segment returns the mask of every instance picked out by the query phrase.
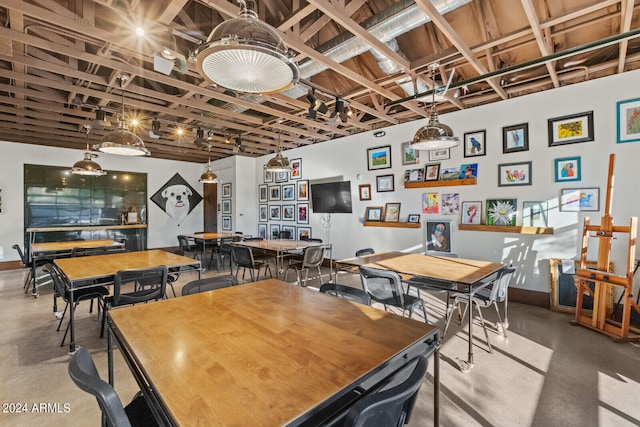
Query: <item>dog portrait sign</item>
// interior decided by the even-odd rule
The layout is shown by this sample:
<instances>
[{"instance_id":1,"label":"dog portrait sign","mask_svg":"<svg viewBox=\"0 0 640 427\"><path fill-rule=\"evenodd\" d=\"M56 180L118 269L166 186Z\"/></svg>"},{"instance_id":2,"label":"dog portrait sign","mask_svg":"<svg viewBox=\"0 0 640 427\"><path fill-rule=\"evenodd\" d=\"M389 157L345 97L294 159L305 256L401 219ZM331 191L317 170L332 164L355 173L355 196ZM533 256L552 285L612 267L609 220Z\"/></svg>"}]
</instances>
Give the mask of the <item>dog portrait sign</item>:
<instances>
[{"instance_id":1,"label":"dog portrait sign","mask_svg":"<svg viewBox=\"0 0 640 427\"><path fill-rule=\"evenodd\" d=\"M181 177L177 172L173 177L164 184L151 198L156 205L179 224L185 219L188 215L202 200L202 196Z\"/></svg>"}]
</instances>

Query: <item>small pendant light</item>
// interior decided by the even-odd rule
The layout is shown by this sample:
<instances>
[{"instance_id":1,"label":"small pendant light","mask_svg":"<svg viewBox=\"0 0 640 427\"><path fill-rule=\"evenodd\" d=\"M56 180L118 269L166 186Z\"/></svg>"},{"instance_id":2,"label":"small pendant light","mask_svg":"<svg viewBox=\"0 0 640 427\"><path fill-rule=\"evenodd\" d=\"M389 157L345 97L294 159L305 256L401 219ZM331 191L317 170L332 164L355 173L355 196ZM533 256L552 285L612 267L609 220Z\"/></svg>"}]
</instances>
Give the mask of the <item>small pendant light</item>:
<instances>
[{"instance_id":1,"label":"small pendant light","mask_svg":"<svg viewBox=\"0 0 640 427\"><path fill-rule=\"evenodd\" d=\"M84 159L75 163L70 171L71 173L76 175L91 176L101 176L106 175L106 172L102 170L101 166L96 162L91 159L98 156L90 152L88 138L89 133L92 128L88 125L84 125L86 133L86 150L84 154Z\"/></svg>"}]
</instances>

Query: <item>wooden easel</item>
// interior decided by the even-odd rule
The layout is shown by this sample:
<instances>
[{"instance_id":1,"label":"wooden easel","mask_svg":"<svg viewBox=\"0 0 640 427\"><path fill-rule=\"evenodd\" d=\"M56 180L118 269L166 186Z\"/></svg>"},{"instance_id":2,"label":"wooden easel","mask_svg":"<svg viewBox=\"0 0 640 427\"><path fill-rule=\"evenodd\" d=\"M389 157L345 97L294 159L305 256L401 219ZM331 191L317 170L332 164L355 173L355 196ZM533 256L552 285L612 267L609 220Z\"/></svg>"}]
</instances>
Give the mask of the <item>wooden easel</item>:
<instances>
[{"instance_id":1,"label":"wooden easel","mask_svg":"<svg viewBox=\"0 0 640 427\"><path fill-rule=\"evenodd\" d=\"M580 262L580 266L576 271L577 296L575 318L575 323L603 333L621 341L640 340L640 330L630 327L631 308L640 312L640 306L632 299L635 252L636 254L637 217L631 217L629 226L614 226L611 210L614 182L614 168L615 154L611 154L609 159L608 182L605 206L605 213L599 226L590 224L590 218L585 218L582 237L582 248ZM627 262L624 271L625 275L616 275L609 271L611 247L614 233L628 233ZM617 322L607 319L606 303L615 286L622 288L622 300L623 310L621 322ZM596 270L586 269L588 241L591 236L599 239L598 256ZM582 307L584 294L592 295L593 299L593 309L590 316ZM594 290L590 288L589 284L595 284ZM593 235L588 234L595 231Z\"/></svg>"}]
</instances>

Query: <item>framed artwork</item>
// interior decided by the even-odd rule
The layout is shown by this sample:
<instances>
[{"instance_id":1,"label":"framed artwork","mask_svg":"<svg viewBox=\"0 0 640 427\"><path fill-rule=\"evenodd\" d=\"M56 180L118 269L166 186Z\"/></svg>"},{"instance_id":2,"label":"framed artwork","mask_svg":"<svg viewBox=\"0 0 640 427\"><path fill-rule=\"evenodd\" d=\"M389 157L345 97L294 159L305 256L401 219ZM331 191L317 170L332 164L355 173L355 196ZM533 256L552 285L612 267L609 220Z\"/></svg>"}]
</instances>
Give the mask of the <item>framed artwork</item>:
<instances>
[{"instance_id":1,"label":"framed artwork","mask_svg":"<svg viewBox=\"0 0 640 427\"><path fill-rule=\"evenodd\" d=\"M532 161L527 162L500 164L498 166L498 186L504 187L507 186L519 186L532 185Z\"/></svg>"},{"instance_id":2,"label":"framed artwork","mask_svg":"<svg viewBox=\"0 0 640 427\"><path fill-rule=\"evenodd\" d=\"M259 202L267 202L268 200L268 189L267 185L263 184L261 184L258 189L259 195Z\"/></svg>"},{"instance_id":3,"label":"framed artwork","mask_svg":"<svg viewBox=\"0 0 640 427\"><path fill-rule=\"evenodd\" d=\"M258 224L258 236L264 239L267 239L267 224Z\"/></svg>"},{"instance_id":4,"label":"framed artwork","mask_svg":"<svg viewBox=\"0 0 640 427\"><path fill-rule=\"evenodd\" d=\"M640 141L640 98L637 98L616 102L616 116L617 124L616 129L617 139L617 143L635 142Z\"/></svg>"},{"instance_id":5,"label":"framed artwork","mask_svg":"<svg viewBox=\"0 0 640 427\"><path fill-rule=\"evenodd\" d=\"M410 223L419 223L420 221L420 214L409 214L408 217L407 222Z\"/></svg>"},{"instance_id":6,"label":"framed artwork","mask_svg":"<svg viewBox=\"0 0 640 427\"><path fill-rule=\"evenodd\" d=\"M302 162L300 158L296 158L298 159L292 159L290 162L290 167L291 165L292 169L290 172L290 179L293 180L297 180L301 179L302 175ZM292 233L293 236L296 233Z\"/></svg>"},{"instance_id":7,"label":"framed artwork","mask_svg":"<svg viewBox=\"0 0 640 427\"><path fill-rule=\"evenodd\" d=\"M268 220L268 206L265 204L260 204L259 207L259 222L267 222Z\"/></svg>"},{"instance_id":8,"label":"framed artwork","mask_svg":"<svg viewBox=\"0 0 640 427\"><path fill-rule=\"evenodd\" d=\"M280 225L278 224L271 224L270 227L270 232L268 238L273 239L277 239L279 235L280 231Z\"/></svg>"},{"instance_id":9,"label":"framed artwork","mask_svg":"<svg viewBox=\"0 0 640 427\"><path fill-rule=\"evenodd\" d=\"M409 169L405 171L405 175L404 180L406 182L420 182L424 181L424 170L421 168L417 169Z\"/></svg>"},{"instance_id":10,"label":"framed artwork","mask_svg":"<svg viewBox=\"0 0 640 427\"><path fill-rule=\"evenodd\" d=\"M574 281L575 270L580 264L578 260L568 259L550 258L549 261L550 305L550 310L568 313L575 313L575 309L577 301L577 288ZM613 311L614 302L613 285L610 290L606 295L606 301L605 303L607 312ZM588 310L593 310L593 297L586 293L583 297L583 309ZM596 261L586 261L586 267L594 269L598 266ZM611 261L608 271L614 273L614 265ZM594 290L594 286L589 286Z\"/></svg>"},{"instance_id":11,"label":"framed artwork","mask_svg":"<svg viewBox=\"0 0 640 427\"><path fill-rule=\"evenodd\" d=\"M372 207L368 207L366 208L365 217L365 221L382 221L383 217L383 207L381 206L374 206Z\"/></svg>"},{"instance_id":12,"label":"framed artwork","mask_svg":"<svg viewBox=\"0 0 640 427\"><path fill-rule=\"evenodd\" d=\"M297 236L298 240L302 240L311 238L311 228L309 227L297 227Z\"/></svg>"},{"instance_id":13,"label":"framed artwork","mask_svg":"<svg viewBox=\"0 0 640 427\"><path fill-rule=\"evenodd\" d=\"M376 186L377 192L390 192L394 191L394 177L393 173L388 175L381 175L376 177Z\"/></svg>"},{"instance_id":14,"label":"framed artwork","mask_svg":"<svg viewBox=\"0 0 640 427\"><path fill-rule=\"evenodd\" d=\"M411 142L405 142L401 144L402 154L402 164L407 165L420 164L419 157L419 151L410 148Z\"/></svg>"},{"instance_id":15,"label":"framed artwork","mask_svg":"<svg viewBox=\"0 0 640 427\"><path fill-rule=\"evenodd\" d=\"M461 224L470 224L479 225L481 224L482 208L482 201L469 201L467 202L462 202L461 213Z\"/></svg>"},{"instance_id":16,"label":"framed artwork","mask_svg":"<svg viewBox=\"0 0 640 427\"><path fill-rule=\"evenodd\" d=\"M263 182L266 183L270 183L274 181L273 174L273 172L268 170L264 169L263 174ZM266 168L266 165L265 166Z\"/></svg>"},{"instance_id":17,"label":"framed artwork","mask_svg":"<svg viewBox=\"0 0 640 427\"><path fill-rule=\"evenodd\" d=\"M442 149L432 150L429 151L429 160L430 162L442 160L446 160L450 158L450 150L451 149L447 148L446 149Z\"/></svg>"},{"instance_id":18,"label":"framed artwork","mask_svg":"<svg viewBox=\"0 0 640 427\"><path fill-rule=\"evenodd\" d=\"M224 198L228 198L232 196L231 192L232 186L231 188L231 183L226 183L222 184L222 197Z\"/></svg>"},{"instance_id":19,"label":"framed artwork","mask_svg":"<svg viewBox=\"0 0 640 427\"><path fill-rule=\"evenodd\" d=\"M363 185L359 185L359 199L362 200L371 200L371 188L370 184L361 184Z\"/></svg>"},{"instance_id":20,"label":"framed artwork","mask_svg":"<svg viewBox=\"0 0 640 427\"><path fill-rule=\"evenodd\" d=\"M554 146L591 141L595 140L594 139L593 111L581 113L567 116L548 119L548 142L550 147Z\"/></svg>"},{"instance_id":21,"label":"framed artwork","mask_svg":"<svg viewBox=\"0 0 640 427\"><path fill-rule=\"evenodd\" d=\"M427 250L431 250L443 252L451 252L451 221L440 220L438 221L426 221L427 237L427 243L426 241Z\"/></svg>"},{"instance_id":22,"label":"framed artwork","mask_svg":"<svg viewBox=\"0 0 640 427\"><path fill-rule=\"evenodd\" d=\"M437 163L433 164L428 164L425 166L424 181L436 181L439 179L440 167L440 163Z\"/></svg>"},{"instance_id":23,"label":"framed artwork","mask_svg":"<svg viewBox=\"0 0 640 427\"><path fill-rule=\"evenodd\" d=\"M274 172L275 177L274 179L276 183L283 183L288 181L288 178L289 172Z\"/></svg>"},{"instance_id":24,"label":"framed artwork","mask_svg":"<svg viewBox=\"0 0 640 427\"><path fill-rule=\"evenodd\" d=\"M296 219L296 210L295 205L282 205L282 220L287 221L295 221ZM292 233L293 236L296 233Z\"/></svg>"},{"instance_id":25,"label":"framed artwork","mask_svg":"<svg viewBox=\"0 0 640 427\"><path fill-rule=\"evenodd\" d=\"M578 188L574 189L561 189L560 206L560 211L570 212L589 211L599 211L599 188Z\"/></svg>"},{"instance_id":26,"label":"framed artwork","mask_svg":"<svg viewBox=\"0 0 640 427\"><path fill-rule=\"evenodd\" d=\"M477 178L478 163L474 163L472 164L462 164L460 170L459 178L462 179L473 178Z\"/></svg>"},{"instance_id":27,"label":"framed artwork","mask_svg":"<svg viewBox=\"0 0 640 427\"><path fill-rule=\"evenodd\" d=\"M486 204L486 225L516 226L517 216L517 199L487 199Z\"/></svg>"},{"instance_id":28,"label":"framed artwork","mask_svg":"<svg viewBox=\"0 0 640 427\"><path fill-rule=\"evenodd\" d=\"M297 188L297 200L300 201L304 201L309 200L309 185L308 180L300 180L296 182Z\"/></svg>"},{"instance_id":29,"label":"framed artwork","mask_svg":"<svg viewBox=\"0 0 640 427\"><path fill-rule=\"evenodd\" d=\"M456 167L452 167L454 168L446 168L442 169L440 179L443 180L448 180L459 179L460 173L460 169Z\"/></svg>"},{"instance_id":30,"label":"framed artwork","mask_svg":"<svg viewBox=\"0 0 640 427\"><path fill-rule=\"evenodd\" d=\"M576 156L572 157L561 158L555 159L555 174L555 182L580 181L581 179L581 160L580 156Z\"/></svg>"},{"instance_id":31,"label":"framed artwork","mask_svg":"<svg viewBox=\"0 0 640 427\"><path fill-rule=\"evenodd\" d=\"M486 130L481 130L477 131L469 132L464 134L464 157L469 157L482 156L486 155Z\"/></svg>"},{"instance_id":32,"label":"framed artwork","mask_svg":"<svg viewBox=\"0 0 640 427\"><path fill-rule=\"evenodd\" d=\"M222 216L222 230L224 230L228 231L232 230L232 221L231 216Z\"/></svg>"},{"instance_id":33,"label":"framed artwork","mask_svg":"<svg viewBox=\"0 0 640 427\"><path fill-rule=\"evenodd\" d=\"M301 224L308 224L309 222L308 211L309 213L309 204L307 203L298 203L297 206L297 222Z\"/></svg>"},{"instance_id":34,"label":"framed artwork","mask_svg":"<svg viewBox=\"0 0 640 427\"><path fill-rule=\"evenodd\" d=\"M295 239L296 233L296 226L282 225L281 230L287 232L285 231L289 231L291 236L291 239Z\"/></svg>"},{"instance_id":35,"label":"framed artwork","mask_svg":"<svg viewBox=\"0 0 640 427\"><path fill-rule=\"evenodd\" d=\"M231 200L227 199L223 199L222 202L222 214L231 214Z\"/></svg>"},{"instance_id":36,"label":"framed artwork","mask_svg":"<svg viewBox=\"0 0 640 427\"><path fill-rule=\"evenodd\" d=\"M427 214L439 214L439 200L438 193L423 193L422 198L422 213Z\"/></svg>"},{"instance_id":37,"label":"framed artwork","mask_svg":"<svg viewBox=\"0 0 640 427\"><path fill-rule=\"evenodd\" d=\"M280 194L281 189L280 185L274 185L269 187L269 201L280 201L281 199L281 192Z\"/></svg>"},{"instance_id":38,"label":"framed artwork","mask_svg":"<svg viewBox=\"0 0 640 427\"><path fill-rule=\"evenodd\" d=\"M195 207L201 202L203 198L180 174L176 173L161 187L150 198L155 204L178 224L181 224Z\"/></svg>"},{"instance_id":39,"label":"framed artwork","mask_svg":"<svg viewBox=\"0 0 640 427\"><path fill-rule=\"evenodd\" d=\"M386 203L384 212L385 212L384 222L399 222L400 216L400 209L401 203Z\"/></svg>"},{"instance_id":40,"label":"framed artwork","mask_svg":"<svg viewBox=\"0 0 640 427\"><path fill-rule=\"evenodd\" d=\"M503 132L503 153L509 153L529 150L528 131L528 123L515 125L502 128Z\"/></svg>"},{"instance_id":41,"label":"framed artwork","mask_svg":"<svg viewBox=\"0 0 640 427\"><path fill-rule=\"evenodd\" d=\"M284 201L293 201L295 200L296 192L295 194L296 189L296 185L294 184L288 184L286 185L282 185L282 192L281 196L282 196L281 200Z\"/></svg>"},{"instance_id":42,"label":"framed artwork","mask_svg":"<svg viewBox=\"0 0 640 427\"><path fill-rule=\"evenodd\" d=\"M280 221L281 219L281 206L279 205L270 205L269 208L269 220L274 221Z\"/></svg>"},{"instance_id":43,"label":"framed artwork","mask_svg":"<svg viewBox=\"0 0 640 427\"><path fill-rule=\"evenodd\" d=\"M442 215L458 215L460 212L460 208L459 193L443 193L441 199Z\"/></svg>"},{"instance_id":44,"label":"framed artwork","mask_svg":"<svg viewBox=\"0 0 640 427\"><path fill-rule=\"evenodd\" d=\"M548 221L548 203L541 201L526 201L523 203L522 220L522 226L543 227L547 227Z\"/></svg>"},{"instance_id":45,"label":"framed artwork","mask_svg":"<svg viewBox=\"0 0 640 427\"><path fill-rule=\"evenodd\" d=\"M375 170L380 169L391 168L391 145L367 149L367 156L368 170Z\"/></svg>"}]
</instances>

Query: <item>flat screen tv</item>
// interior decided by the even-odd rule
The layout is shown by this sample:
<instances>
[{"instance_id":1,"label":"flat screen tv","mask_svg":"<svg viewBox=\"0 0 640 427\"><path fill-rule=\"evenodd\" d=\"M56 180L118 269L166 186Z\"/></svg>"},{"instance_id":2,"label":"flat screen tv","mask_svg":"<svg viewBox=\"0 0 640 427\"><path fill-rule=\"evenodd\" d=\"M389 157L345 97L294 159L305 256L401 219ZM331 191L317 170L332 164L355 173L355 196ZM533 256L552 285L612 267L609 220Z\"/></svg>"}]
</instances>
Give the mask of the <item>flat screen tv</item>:
<instances>
[{"instance_id":1,"label":"flat screen tv","mask_svg":"<svg viewBox=\"0 0 640 427\"><path fill-rule=\"evenodd\" d=\"M316 184L310 185L312 204L312 209L314 213L352 213L352 206L351 185L350 181L342 181L340 182L335 182Z\"/></svg>"}]
</instances>

